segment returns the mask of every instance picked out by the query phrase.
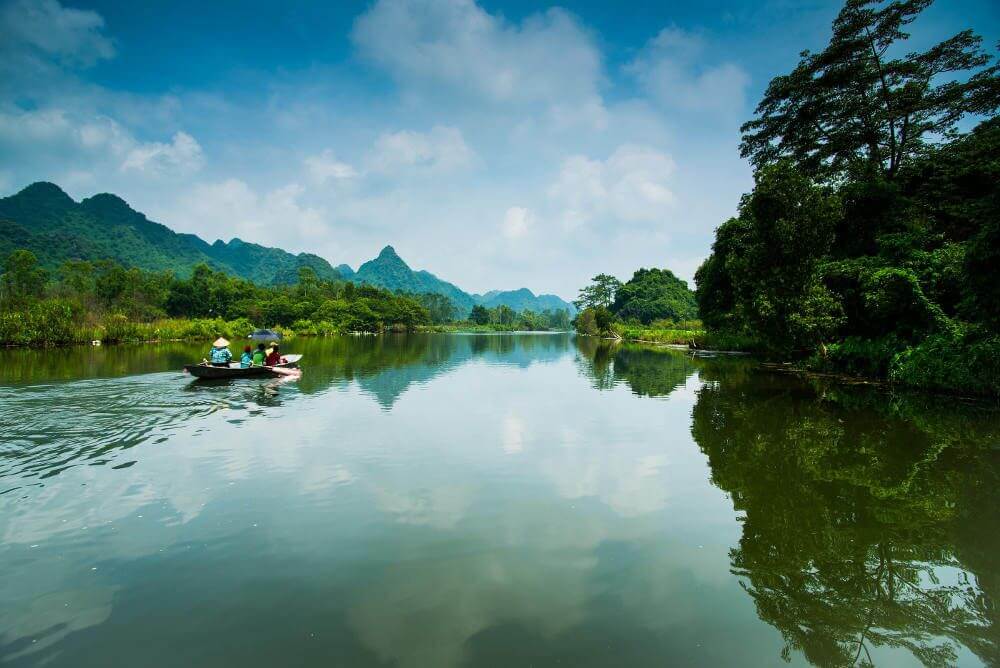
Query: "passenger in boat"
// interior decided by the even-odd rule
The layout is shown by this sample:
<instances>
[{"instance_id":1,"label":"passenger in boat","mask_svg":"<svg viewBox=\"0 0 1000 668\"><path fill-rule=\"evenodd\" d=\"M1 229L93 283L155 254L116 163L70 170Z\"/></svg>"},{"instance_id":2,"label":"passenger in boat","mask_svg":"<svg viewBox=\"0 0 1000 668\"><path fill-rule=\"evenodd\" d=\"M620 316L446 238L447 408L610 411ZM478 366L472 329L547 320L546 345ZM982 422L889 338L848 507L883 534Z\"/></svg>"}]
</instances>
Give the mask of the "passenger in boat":
<instances>
[{"instance_id":1,"label":"passenger in boat","mask_svg":"<svg viewBox=\"0 0 1000 668\"><path fill-rule=\"evenodd\" d=\"M272 351L268 355L265 362L265 366L273 366L287 362L279 353L279 346L276 342L272 347Z\"/></svg>"},{"instance_id":2,"label":"passenger in boat","mask_svg":"<svg viewBox=\"0 0 1000 668\"><path fill-rule=\"evenodd\" d=\"M263 366L267 355L264 343L259 343L256 350L253 353L252 358L252 362L254 366Z\"/></svg>"},{"instance_id":3,"label":"passenger in boat","mask_svg":"<svg viewBox=\"0 0 1000 668\"><path fill-rule=\"evenodd\" d=\"M241 357L240 364L241 368L247 368L253 365L252 347L248 345L245 346Z\"/></svg>"},{"instance_id":4,"label":"passenger in boat","mask_svg":"<svg viewBox=\"0 0 1000 668\"><path fill-rule=\"evenodd\" d=\"M230 342L221 336L213 342L209 357L212 366L228 367L233 358L232 354L228 347Z\"/></svg>"}]
</instances>

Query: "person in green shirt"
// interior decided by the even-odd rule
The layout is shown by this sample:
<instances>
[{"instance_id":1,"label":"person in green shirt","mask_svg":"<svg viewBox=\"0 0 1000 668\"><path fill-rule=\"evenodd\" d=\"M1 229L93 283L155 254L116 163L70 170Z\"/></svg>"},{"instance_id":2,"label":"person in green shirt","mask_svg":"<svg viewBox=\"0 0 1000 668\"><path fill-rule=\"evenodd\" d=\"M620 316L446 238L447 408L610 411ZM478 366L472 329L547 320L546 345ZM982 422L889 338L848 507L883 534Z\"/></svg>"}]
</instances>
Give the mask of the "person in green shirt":
<instances>
[{"instance_id":1,"label":"person in green shirt","mask_svg":"<svg viewBox=\"0 0 1000 668\"><path fill-rule=\"evenodd\" d=\"M252 362L254 366L263 366L266 358L265 343L259 343L256 350L253 353L252 358Z\"/></svg>"}]
</instances>

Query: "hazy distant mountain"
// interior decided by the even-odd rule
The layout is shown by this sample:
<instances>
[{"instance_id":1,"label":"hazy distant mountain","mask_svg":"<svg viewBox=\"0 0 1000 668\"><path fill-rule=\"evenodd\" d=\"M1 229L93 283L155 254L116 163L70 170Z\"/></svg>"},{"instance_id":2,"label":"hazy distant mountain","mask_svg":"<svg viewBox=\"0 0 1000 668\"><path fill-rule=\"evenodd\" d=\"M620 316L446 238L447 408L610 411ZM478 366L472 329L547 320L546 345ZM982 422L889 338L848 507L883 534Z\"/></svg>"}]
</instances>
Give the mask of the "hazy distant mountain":
<instances>
[{"instance_id":1,"label":"hazy distant mountain","mask_svg":"<svg viewBox=\"0 0 1000 668\"><path fill-rule=\"evenodd\" d=\"M263 284L296 282L300 266L310 266L321 279L367 283L395 291L439 293L449 297L464 317L476 303L492 308L503 304L515 310L567 309L576 313L572 305L553 295L535 295L526 288L510 291L492 291L482 295L472 295L426 271L413 271L390 246L386 246L377 257L361 265L355 273L346 263L334 268L324 258L308 253L293 254L278 248L269 248L234 238L227 243L220 240L210 244L195 235L178 233L134 210L123 199L111 194L99 194L77 203L55 184L40 181L9 197L0 198L0 259L19 247L33 251L44 266L54 269L69 259L99 260L111 258L123 265L155 271L169 270L181 275L187 275L195 265L203 262L216 269Z\"/></svg>"},{"instance_id":2,"label":"hazy distant mountain","mask_svg":"<svg viewBox=\"0 0 1000 668\"><path fill-rule=\"evenodd\" d=\"M343 265L337 268L347 279L357 283L367 283L396 291L403 291L416 293L427 292L442 294L450 298L464 316L474 305L481 304L489 308L505 305L516 311L530 310L540 312L547 309L554 310L564 309L575 315L576 310L573 305L554 295L536 295L526 288L510 291L491 291L482 295L470 294L426 271L413 271L391 246L386 246L376 258L361 265L355 273L350 273L350 267Z\"/></svg>"},{"instance_id":3,"label":"hazy distant mountain","mask_svg":"<svg viewBox=\"0 0 1000 668\"><path fill-rule=\"evenodd\" d=\"M571 315L576 313L575 306L555 295L547 294L536 295L530 290L526 288L510 291L492 291L482 295L472 295L476 302L490 308L505 305L516 311L521 311L528 309L538 312L546 310L554 310L565 309L570 311Z\"/></svg>"},{"instance_id":4,"label":"hazy distant mountain","mask_svg":"<svg viewBox=\"0 0 1000 668\"><path fill-rule=\"evenodd\" d=\"M402 260L391 246L385 246L377 257L362 264L349 280L359 283L366 283L396 291L419 293L425 292L442 294L449 297L463 315L469 312L475 303L471 296L454 285L440 279L426 271L414 271Z\"/></svg>"},{"instance_id":5,"label":"hazy distant mountain","mask_svg":"<svg viewBox=\"0 0 1000 668\"><path fill-rule=\"evenodd\" d=\"M277 248L270 248L234 239L227 243L220 241L210 244L194 235L177 233L134 210L122 199L112 194L99 194L77 203L53 183L38 182L10 197L0 198L0 256L4 257L16 248L26 248L34 252L44 266L55 268L68 259L98 260L110 258L124 265L155 271L170 270L180 275L188 274L196 264L204 262L216 269L260 283L295 282L300 266L311 266L322 279L333 280L340 276L325 259L306 253L295 255Z\"/></svg>"}]
</instances>

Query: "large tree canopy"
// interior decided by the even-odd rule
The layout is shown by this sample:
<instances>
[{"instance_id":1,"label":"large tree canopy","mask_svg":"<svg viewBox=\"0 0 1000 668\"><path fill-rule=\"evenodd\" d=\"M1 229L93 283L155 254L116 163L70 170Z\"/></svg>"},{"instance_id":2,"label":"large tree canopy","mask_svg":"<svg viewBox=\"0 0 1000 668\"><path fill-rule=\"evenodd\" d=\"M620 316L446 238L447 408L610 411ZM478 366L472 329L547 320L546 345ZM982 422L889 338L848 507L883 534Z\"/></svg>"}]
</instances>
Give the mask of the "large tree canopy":
<instances>
[{"instance_id":1,"label":"large tree canopy","mask_svg":"<svg viewBox=\"0 0 1000 668\"><path fill-rule=\"evenodd\" d=\"M697 307L694 295L685 282L678 278L668 269L638 269L629 281L619 287L611 310L620 318L625 320L636 319L645 324L662 318L676 322L695 319L697 315Z\"/></svg>"},{"instance_id":2,"label":"large tree canopy","mask_svg":"<svg viewBox=\"0 0 1000 668\"><path fill-rule=\"evenodd\" d=\"M791 73L773 78L756 110L756 117L742 126L741 154L759 168L788 158L809 175L835 179L849 172L876 174L892 180L907 161L924 150L927 143L954 134L958 121L969 114L989 114L996 110L1000 101L1000 69L981 48L981 39L970 30L963 31L922 52L905 54L901 50L909 35L904 30L933 0L909 0L886 3L875 0L848 0L835 21L830 42L821 53L802 52L800 62Z\"/></svg>"}]
</instances>

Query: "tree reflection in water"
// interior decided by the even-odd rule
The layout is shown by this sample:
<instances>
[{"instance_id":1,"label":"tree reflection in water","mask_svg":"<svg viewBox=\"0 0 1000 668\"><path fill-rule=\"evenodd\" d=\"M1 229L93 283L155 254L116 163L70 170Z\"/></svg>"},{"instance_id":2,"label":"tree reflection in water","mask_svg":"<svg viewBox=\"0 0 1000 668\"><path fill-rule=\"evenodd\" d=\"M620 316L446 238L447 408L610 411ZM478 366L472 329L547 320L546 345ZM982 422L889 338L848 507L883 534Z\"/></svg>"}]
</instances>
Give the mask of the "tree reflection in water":
<instances>
[{"instance_id":1,"label":"tree reflection in water","mask_svg":"<svg viewBox=\"0 0 1000 668\"><path fill-rule=\"evenodd\" d=\"M742 537L731 553L731 567L755 602L759 617L778 629L786 642L782 658L799 649L811 663L823 666L871 664L878 646L906 648L926 666L954 665L962 645L992 666L1000 656L996 605L998 594L997 550L1000 522L994 496L998 487L1000 422L995 411L937 398L895 398L871 389L812 386L778 375L707 364L700 371L704 384L693 412L693 435L710 462L713 482L731 495L736 510L742 514Z\"/></svg>"}]
</instances>

